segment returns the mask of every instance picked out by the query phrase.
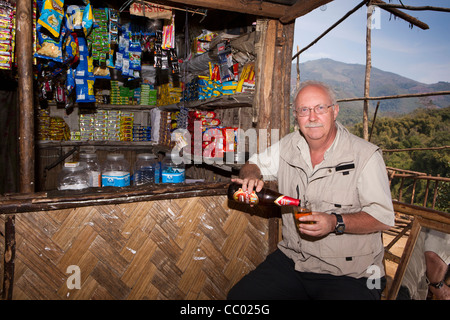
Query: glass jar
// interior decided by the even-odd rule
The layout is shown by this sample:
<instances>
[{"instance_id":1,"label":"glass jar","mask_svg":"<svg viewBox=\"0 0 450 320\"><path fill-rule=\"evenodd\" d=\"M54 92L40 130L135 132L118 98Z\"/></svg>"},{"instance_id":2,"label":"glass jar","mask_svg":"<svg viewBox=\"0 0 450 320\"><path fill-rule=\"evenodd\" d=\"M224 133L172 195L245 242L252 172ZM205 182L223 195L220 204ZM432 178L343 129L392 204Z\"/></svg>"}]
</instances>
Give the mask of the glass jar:
<instances>
[{"instance_id":1,"label":"glass jar","mask_svg":"<svg viewBox=\"0 0 450 320\"><path fill-rule=\"evenodd\" d=\"M86 164L86 170L89 176L89 187L101 187L101 179L102 181L101 172L101 168L97 158L97 155L94 153L81 153L80 156L80 162L82 162Z\"/></svg>"},{"instance_id":2,"label":"glass jar","mask_svg":"<svg viewBox=\"0 0 450 320\"><path fill-rule=\"evenodd\" d=\"M58 190L79 190L84 189L89 187L89 177L86 170L86 165L81 162L66 162L58 177Z\"/></svg>"},{"instance_id":3,"label":"glass jar","mask_svg":"<svg viewBox=\"0 0 450 320\"><path fill-rule=\"evenodd\" d=\"M185 164L180 159L176 159L181 161L173 162L171 154L169 154L163 159L161 167L161 183L181 183L185 182Z\"/></svg>"},{"instance_id":4,"label":"glass jar","mask_svg":"<svg viewBox=\"0 0 450 320\"><path fill-rule=\"evenodd\" d=\"M159 170L157 160L155 155L148 153L144 153L142 154L138 154L137 159L135 163L134 170L134 186L142 185L150 183L155 183L155 178L157 174L159 183Z\"/></svg>"},{"instance_id":5,"label":"glass jar","mask_svg":"<svg viewBox=\"0 0 450 320\"><path fill-rule=\"evenodd\" d=\"M121 187L130 186L130 167L129 163L125 158L123 154L108 154L107 158L102 167L102 187L108 186Z\"/></svg>"}]
</instances>

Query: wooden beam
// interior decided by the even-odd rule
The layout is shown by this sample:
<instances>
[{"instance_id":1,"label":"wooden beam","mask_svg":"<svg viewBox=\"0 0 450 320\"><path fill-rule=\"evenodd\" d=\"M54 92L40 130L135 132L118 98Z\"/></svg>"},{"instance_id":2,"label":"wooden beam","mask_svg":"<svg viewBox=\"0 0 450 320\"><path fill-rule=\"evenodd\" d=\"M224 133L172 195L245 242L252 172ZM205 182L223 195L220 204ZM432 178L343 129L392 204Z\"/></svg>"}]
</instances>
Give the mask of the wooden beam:
<instances>
[{"instance_id":1,"label":"wooden beam","mask_svg":"<svg viewBox=\"0 0 450 320\"><path fill-rule=\"evenodd\" d=\"M259 16L274 18L278 19L285 15L287 8L290 8L290 6L283 5L267 2L254 1L236 0L229 0L225 1L221 0L172 0L169 2L184 4L190 6L196 6L206 8L214 9L237 12Z\"/></svg>"},{"instance_id":2,"label":"wooden beam","mask_svg":"<svg viewBox=\"0 0 450 320\"><path fill-rule=\"evenodd\" d=\"M388 7L384 6L385 7L381 6L387 4L383 1L379 0L371 0L371 5L380 5L380 7L394 15L412 24L413 25L425 30L429 29L428 25L413 17L395 8Z\"/></svg>"},{"instance_id":3,"label":"wooden beam","mask_svg":"<svg viewBox=\"0 0 450 320\"><path fill-rule=\"evenodd\" d=\"M347 102L365 100L380 100L393 99L404 98L421 97L428 96L445 95L449 95L450 91L435 91L437 92L425 93L407 94L403 94L388 96L368 97L360 97L352 98L338 99L337 102Z\"/></svg>"},{"instance_id":4,"label":"wooden beam","mask_svg":"<svg viewBox=\"0 0 450 320\"><path fill-rule=\"evenodd\" d=\"M394 8L407 10L416 11L435 11L446 12L450 12L450 8L441 7L427 6L412 6L400 4L394 4L388 3L390 4L377 4L378 7L385 9L390 8Z\"/></svg>"},{"instance_id":5,"label":"wooden beam","mask_svg":"<svg viewBox=\"0 0 450 320\"><path fill-rule=\"evenodd\" d=\"M18 92L19 122L19 147L20 181L19 192L34 192L34 158L34 145L35 141L34 130L34 107L33 84L33 62L32 49L33 45L32 32L32 6L30 1L24 0L17 1L17 19L16 51L19 58L17 62L18 64Z\"/></svg>"},{"instance_id":6,"label":"wooden beam","mask_svg":"<svg viewBox=\"0 0 450 320\"><path fill-rule=\"evenodd\" d=\"M287 23L291 22L297 18L304 15L321 6L334 0L298 0L295 4L290 7L286 9L285 15L284 15L279 19L283 23Z\"/></svg>"}]
</instances>

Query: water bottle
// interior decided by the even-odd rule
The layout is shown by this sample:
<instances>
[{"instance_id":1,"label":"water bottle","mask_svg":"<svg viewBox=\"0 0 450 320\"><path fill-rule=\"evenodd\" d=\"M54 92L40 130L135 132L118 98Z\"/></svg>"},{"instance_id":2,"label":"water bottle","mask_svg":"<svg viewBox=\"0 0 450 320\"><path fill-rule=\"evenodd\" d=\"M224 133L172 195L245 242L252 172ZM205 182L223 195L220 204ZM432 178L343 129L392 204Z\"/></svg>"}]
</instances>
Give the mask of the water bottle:
<instances>
[{"instance_id":1,"label":"water bottle","mask_svg":"<svg viewBox=\"0 0 450 320\"><path fill-rule=\"evenodd\" d=\"M106 160L103 165L102 170L102 187L108 186L121 187L130 186L130 167L129 163L125 158L123 154L108 154Z\"/></svg>"},{"instance_id":2,"label":"water bottle","mask_svg":"<svg viewBox=\"0 0 450 320\"><path fill-rule=\"evenodd\" d=\"M161 167L161 182L164 183L181 183L185 182L185 166L183 162L178 163L178 160L176 164L172 159L172 156L169 154L163 159Z\"/></svg>"},{"instance_id":3,"label":"water bottle","mask_svg":"<svg viewBox=\"0 0 450 320\"><path fill-rule=\"evenodd\" d=\"M97 155L94 153L81 153L80 156L80 162L82 162L86 164L86 170L89 176L89 187L101 187L101 168L99 164L97 159Z\"/></svg>"},{"instance_id":4,"label":"water bottle","mask_svg":"<svg viewBox=\"0 0 450 320\"><path fill-rule=\"evenodd\" d=\"M58 177L58 190L79 190L84 189L89 187L88 183L89 181L89 177L86 170L86 164L79 162L66 162L63 168Z\"/></svg>"},{"instance_id":5,"label":"water bottle","mask_svg":"<svg viewBox=\"0 0 450 320\"><path fill-rule=\"evenodd\" d=\"M148 153L141 153L143 154L138 154L137 159L135 163L134 170L134 185L137 186L151 183L155 183L155 179L157 166L157 160L155 155ZM157 174L159 175L159 169Z\"/></svg>"}]
</instances>

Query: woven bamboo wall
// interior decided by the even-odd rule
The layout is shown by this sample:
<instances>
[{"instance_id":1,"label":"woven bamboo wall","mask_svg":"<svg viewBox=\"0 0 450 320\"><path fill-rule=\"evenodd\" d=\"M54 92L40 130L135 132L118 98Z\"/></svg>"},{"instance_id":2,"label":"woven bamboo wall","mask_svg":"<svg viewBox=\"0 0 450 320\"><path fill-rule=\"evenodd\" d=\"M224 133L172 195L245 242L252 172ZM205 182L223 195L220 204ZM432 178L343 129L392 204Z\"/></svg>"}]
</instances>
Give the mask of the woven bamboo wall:
<instances>
[{"instance_id":1,"label":"woven bamboo wall","mask_svg":"<svg viewBox=\"0 0 450 320\"><path fill-rule=\"evenodd\" d=\"M107 205L43 212L33 212L16 215L16 243L15 273L13 299L225 299L229 288L264 259L268 251L268 219L228 208L226 196L211 196L115 205ZM69 265L80 267L81 289L69 289L67 284L72 272L66 272ZM0 230L4 235L4 217L0 217ZM3 254L4 240L2 236L0 243L0 249Z\"/></svg>"}]
</instances>

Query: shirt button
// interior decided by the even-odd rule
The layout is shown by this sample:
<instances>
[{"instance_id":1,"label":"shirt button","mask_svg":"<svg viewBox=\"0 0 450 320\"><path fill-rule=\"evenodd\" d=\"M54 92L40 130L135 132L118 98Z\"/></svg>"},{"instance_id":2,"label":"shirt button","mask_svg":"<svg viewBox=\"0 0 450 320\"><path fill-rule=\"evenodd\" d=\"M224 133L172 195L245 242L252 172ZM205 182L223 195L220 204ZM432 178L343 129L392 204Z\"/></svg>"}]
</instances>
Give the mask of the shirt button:
<instances>
[{"instance_id":1,"label":"shirt button","mask_svg":"<svg viewBox=\"0 0 450 320\"><path fill-rule=\"evenodd\" d=\"M332 169L328 169L328 173L332 173Z\"/></svg>"}]
</instances>

